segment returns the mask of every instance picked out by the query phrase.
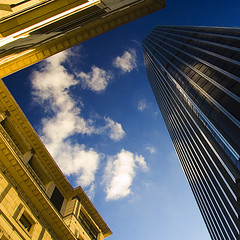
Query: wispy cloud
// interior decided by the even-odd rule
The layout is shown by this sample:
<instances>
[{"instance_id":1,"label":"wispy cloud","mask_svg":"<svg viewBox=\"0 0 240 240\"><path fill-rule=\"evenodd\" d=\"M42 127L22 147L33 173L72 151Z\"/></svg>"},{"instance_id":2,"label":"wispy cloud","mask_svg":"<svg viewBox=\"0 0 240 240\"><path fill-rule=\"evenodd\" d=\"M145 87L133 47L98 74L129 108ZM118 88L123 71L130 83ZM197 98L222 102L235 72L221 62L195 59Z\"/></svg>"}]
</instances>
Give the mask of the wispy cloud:
<instances>
[{"instance_id":1,"label":"wispy cloud","mask_svg":"<svg viewBox=\"0 0 240 240\"><path fill-rule=\"evenodd\" d=\"M113 75L109 72L95 66L92 66L92 68L91 72L87 73L81 72L76 76L80 77L83 89L84 88L86 88L96 92L100 92L104 91L107 87L112 76Z\"/></svg>"},{"instance_id":2,"label":"wispy cloud","mask_svg":"<svg viewBox=\"0 0 240 240\"><path fill-rule=\"evenodd\" d=\"M140 101L139 99L138 106L138 111L143 111L148 107L147 103L145 99L141 99Z\"/></svg>"},{"instance_id":3,"label":"wispy cloud","mask_svg":"<svg viewBox=\"0 0 240 240\"><path fill-rule=\"evenodd\" d=\"M156 152L156 149L155 148L151 146L147 146L145 149L147 150L152 154Z\"/></svg>"},{"instance_id":4,"label":"wispy cloud","mask_svg":"<svg viewBox=\"0 0 240 240\"><path fill-rule=\"evenodd\" d=\"M125 51L122 56L120 56L116 57L113 63L113 64L116 68L120 68L124 73L130 72L134 69L137 68L137 57L136 50L134 49L130 49L129 51Z\"/></svg>"},{"instance_id":5,"label":"wispy cloud","mask_svg":"<svg viewBox=\"0 0 240 240\"><path fill-rule=\"evenodd\" d=\"M105 170L103 179L103 183L105 186L106 200L115 200L123 198L127 196L131 193L131 187L137 168L138 168L144 171L148 171L148 168L144 158L142 155L137 155L123 149L119 153L113 157L109 157Z\"/></svg>"},{"instance_id":6,"label":"wispy cloud","mask_svg":"<svg viewBox=\"0 0 240 240\"><path fill-rule=\"evenodd\" d=\"M111 140L116 141L116 142L121 140L126 134L126 133L123 129L122 125L119 123L115 121L108 117L104 117L105 125L97 128L96 127L94 133L97 134L104 134L108 136ZM101 118L98 114L96 117L97 119L101 119Z\"/></svg>"},{"instance_id":7,"label":"wispy cloud","mask_svg":"<svg viewBox=\"0 0 240 240\"><path fill-rule=\"evenodd\" d=\"M125 135L126 134L124 130L123 129L121 124L114 121L108 117L106 119L105 117L106 124L107 122L106 127L109 128L109 135L110 139L115 140L113 141L118 141L122 139Z\"/></svg>"},{"instance_id":8,"label":"wispy cloud","mask_svg":"<svg viewBox=\"0 0 240 240\"><path fill-rule=\"evenodd\" d=\"M95 196L95 185L93 182L90 187L86 192L88 196L91 200L93 200Z\"/></svg>"}]
</instances>

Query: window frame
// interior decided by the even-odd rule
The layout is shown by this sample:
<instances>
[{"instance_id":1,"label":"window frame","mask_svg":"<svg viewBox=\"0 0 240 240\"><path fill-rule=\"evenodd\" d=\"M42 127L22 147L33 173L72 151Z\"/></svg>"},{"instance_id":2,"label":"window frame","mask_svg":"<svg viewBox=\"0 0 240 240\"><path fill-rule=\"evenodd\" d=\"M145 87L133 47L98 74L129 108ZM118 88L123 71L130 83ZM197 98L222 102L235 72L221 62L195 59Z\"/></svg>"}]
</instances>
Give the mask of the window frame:
<instances>
[{"instance_id":1,"label":"window frame","mask_svg":"<svg viewBox=\"0 0 240 240\"><path fill-rule=\"evenodd\" d=\"M18 216L16 220L20 226L25 232L27 235L32 236L36 223L33 218L28 212L25 207L23 207ZM23 222L21 220L22 216L23 217L28 221L31 226L29 228L25 226Z\"/></svg>"}]
</instances>

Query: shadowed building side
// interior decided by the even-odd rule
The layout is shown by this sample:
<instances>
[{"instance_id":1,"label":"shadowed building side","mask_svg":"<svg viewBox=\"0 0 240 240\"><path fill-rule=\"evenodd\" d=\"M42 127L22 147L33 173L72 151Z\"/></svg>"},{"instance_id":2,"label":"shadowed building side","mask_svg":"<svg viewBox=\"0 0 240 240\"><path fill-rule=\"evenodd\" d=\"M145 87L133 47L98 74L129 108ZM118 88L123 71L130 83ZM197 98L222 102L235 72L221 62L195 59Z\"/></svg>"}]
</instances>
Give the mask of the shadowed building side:
<instances>
[{"instance_id":1,"label":"shadowed building side","mask_svg":"<svg viewBox=\"0 0 240 240\"><path fill-rule=\"evenodd\" d=\"M240 239L240 223L239 219L240 209L240 189L239 185L240 175L240 94L240 73L239 69L240 61L240 28L162 26L156 26L143 42L144 58L149 81L169 132L183 169L191 187L212 239L225 240Z\"/></svg>"},{"instance_id":2,"label":"shadowed building side","mask_svg":"<svg viewBox=\"0 0 240 240\"><path fill-rule=\"evenodd\" d=\"M0 78L1 78L35 63L84 41L134 20L161 9L165 7L165 0L96 0L70 0L66 1L58 0L32 0L24 1L16 0L14 1L5 1L4 4L0 4Z\"/></svg>"}]
</instances>

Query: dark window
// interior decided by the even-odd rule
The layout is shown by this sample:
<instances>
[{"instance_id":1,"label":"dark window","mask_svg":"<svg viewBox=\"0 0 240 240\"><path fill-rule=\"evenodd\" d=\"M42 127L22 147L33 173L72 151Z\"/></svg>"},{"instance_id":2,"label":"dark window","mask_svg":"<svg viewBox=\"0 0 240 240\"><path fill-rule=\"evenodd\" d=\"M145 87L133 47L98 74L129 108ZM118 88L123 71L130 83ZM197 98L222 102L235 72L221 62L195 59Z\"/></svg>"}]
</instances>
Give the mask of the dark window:
<instances>
[{"instance_id":1,"label":"dark window","mask_svg":"<svg viewBox=\"0 0 240 240\"><path fill-rule=\"evenodd\" d=\"M191 69L190 68L183 65L181 68L182 71L187 75Z\"/></svg>"},{"instance_id":2,"label":"dark window","mask_svg":"<svg viewBox=\"0 0 240 240\"><path fill-rule=\"evenodd\" d=\"M233 84L229 87L230 91L231 91L238 96L240 96L240 83L238 82L234 82L236 83L231 83Z\"/></svg>"},{"instance_id":3,"label":"dark window","mask_svg":"<svg viewBox=\"0 0 240 240\"><path fill-rule=\"evenodd\" d=\"M212 92L215 87L213 84L207 81L206 81L202 83L201 86L204 91L209 93Z\"/></svg>"},{"instance_id":4,"label":"dark window","mask_svg":"<svg viewBox=\"0 0 240 240\"><path fill-rule=\"evenodd\" d=\"M201 76L197 73L195 73L192 77L191 79L195 82L197 82Z\"/></svg>"},{"instance_id":5,"label":"dark window","mask_svg":"<svg viewBox=\"0 0 240 240\"><path fill-rule=\"evenodd\" d=\"M216 87L215 87L210 90L212 91L209 91L210 96L216 100L217 102L223 95L224 94L222 90ZM207 90L209 90L208 88Z\"/></svg>"},{"instance_id":6,"label":"dark window","mask_svg":"<svg viewBox=\"0 0 240 240\"><path fill-rule=\"evenodd\" d=\"M198 78L197 80L197 84L201 87L208 81L204 78L200 76L199 80Z\"/></svg>"},{"instance_id":7,"label":"dark window","mask_svg":"<svg viewBox=\"0 0 240 240\"><path fill-rule=\"evenodd\" d=\"M22 225L26 231L27 230L29 233L32 226L32 223L31 222L24 213L23 213L19 220Z\"/></svg>"},{"instance_id":8,"label":"dark window","mask_svg":"<svg viewBox=\"0 0 240 240\"><path fill-rule=\"evenodd\" d=\"M223 97L218 100L219 103L229 112L235 117L238 119L240 118L240 114L239 111L240 105L237 101L233 99L229 96L226 94L224 94Z\"/></svg>"},{"instance_id":9,"label":"dark window","mask_svg":"<svg viewBox=\"0 0 240 240\"><path fill-rule=\"evenodd\" d=\"M190 70L187 75L188 75L189 78L192 78L195 73L195 71L191 70Z\"/></svg>"},{"instance_id":10,"label":"dark window","mask_svg":"<svg viewBox=\"0 0 240 240\"><path fill-rule=\"evenodd\" d=\"M60 211L64 200L64 197L63 196L57 187L55 187L55 188L52 195L50 199L53 204L58 211Z\"/></svg>"}]
</instances>

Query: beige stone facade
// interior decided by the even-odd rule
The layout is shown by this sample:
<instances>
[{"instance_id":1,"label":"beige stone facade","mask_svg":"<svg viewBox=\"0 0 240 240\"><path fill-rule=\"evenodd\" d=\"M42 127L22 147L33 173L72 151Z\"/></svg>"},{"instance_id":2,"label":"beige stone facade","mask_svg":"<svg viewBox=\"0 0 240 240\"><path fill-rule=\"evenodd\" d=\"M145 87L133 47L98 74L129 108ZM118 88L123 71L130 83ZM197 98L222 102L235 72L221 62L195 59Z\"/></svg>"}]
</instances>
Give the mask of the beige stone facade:
<instances>
[{"instance_id":1,"label":"beige stone facade","mask_svg":"<svg viewBox=\"0 0 240 240\"><path fill-rule=\"evenodd\" d=\"M73 189L45 147L2 81L0 83L0 186L0 239L10 239L14 240L31 239L41 240L56 239L68 240L72 239L89 240L94 239L101 240L113 233L109 228L84 192L81 187Z\"/></svg>"}]
</instances>

